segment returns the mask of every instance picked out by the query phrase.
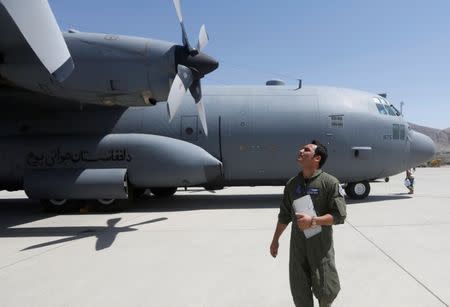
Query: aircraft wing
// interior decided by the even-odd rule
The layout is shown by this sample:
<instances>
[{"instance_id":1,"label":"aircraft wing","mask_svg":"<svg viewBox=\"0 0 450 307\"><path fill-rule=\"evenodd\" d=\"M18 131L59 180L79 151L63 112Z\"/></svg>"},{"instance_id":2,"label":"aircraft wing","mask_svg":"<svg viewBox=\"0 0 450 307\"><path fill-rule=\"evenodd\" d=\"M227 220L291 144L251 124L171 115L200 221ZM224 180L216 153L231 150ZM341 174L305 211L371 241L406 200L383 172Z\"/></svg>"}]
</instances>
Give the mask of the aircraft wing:
<instances>
[{"instance_id":1,"label":"aircraft wing","mask_svg":"<svg viewBox=\"0 0 450 307\"><path fill-rule=\"evenodd\" d=\"M0 121L1 121L4 115L7 119L10 113L20 113L26 110L30 112L44 112L48 114L55 112L73 111L80 110L80 103L76 101L61 98L44 94L43 93L35 92L19 87L0 77L0 100L1 104ZM102 110L107 107L101 105L87 104L83 106L83 110L94 109Z\"/></svg>"},{"instance_id":2,"label":"aircraft wing","mask_svg":"<svg viewBox=\"0 0 450 307\"><path fill-rule=\"evenodd\" d=\"M15 65L19 66L28 65L39 64L43 65L46 69L57 81L62 82L70 75L74 67L74 64L67 46L56 20L47 0L0 0L0 27L1 31L0 40L0 65Z\"/></svg>"}]
</instances>

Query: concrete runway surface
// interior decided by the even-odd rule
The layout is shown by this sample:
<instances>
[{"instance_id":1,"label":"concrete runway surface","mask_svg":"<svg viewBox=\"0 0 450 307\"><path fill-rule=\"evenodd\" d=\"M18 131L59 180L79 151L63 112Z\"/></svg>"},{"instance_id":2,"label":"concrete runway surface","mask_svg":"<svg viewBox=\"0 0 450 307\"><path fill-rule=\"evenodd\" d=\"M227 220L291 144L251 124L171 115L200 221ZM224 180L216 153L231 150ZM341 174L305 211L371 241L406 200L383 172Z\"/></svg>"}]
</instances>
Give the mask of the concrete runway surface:
<instances>
[{"instance_id":1,"label":"concrete runway surface","mask_svg":"<svg viewBox=\"0 0 450 307\"><path fill-rule=\"evenodd\" d=\"M161 200L149 197L140 201L125 213L95 213L54 215L42 212L37 202L28 200L22 192L0 192L0 306L163 306L293 306L288 283L288 265L289 231L285 231L281 241L279 255L275 260L269 254L269 246L273 233L283 187L240 187L226 189L212 193L201 189L181 190L171 199ZM418 168L416 172L416 194L410 196L403 184L404 174L393 176L388 184L381 181L373 183L371 195L364 201L349 201L347 223L334 228L336 258L342 289L333 306L449 306L450 299L450 168Z\"/></svg>"}]
</instances>

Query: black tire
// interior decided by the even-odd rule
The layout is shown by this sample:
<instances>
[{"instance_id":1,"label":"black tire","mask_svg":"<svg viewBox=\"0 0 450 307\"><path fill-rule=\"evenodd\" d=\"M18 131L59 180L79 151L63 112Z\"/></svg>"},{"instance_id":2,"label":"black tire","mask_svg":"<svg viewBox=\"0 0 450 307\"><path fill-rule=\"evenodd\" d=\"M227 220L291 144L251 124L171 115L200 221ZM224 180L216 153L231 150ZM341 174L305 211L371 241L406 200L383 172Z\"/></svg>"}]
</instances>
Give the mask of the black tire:
<instances>
[{"instance_id":1,"label":"black tire","mask_svg":"<svg viewBox=\"0 0 450 307\"><path fill-rule=\"evenodd\" d=\"M128 203L129 203L127 199L98 199L96 200L97 204L97 210L103 212L117 212L125 210L128 208Z\"/></svg>"},{"instance_id":2,"label":"black tire","mask_svg":"<svg viewBox=\"0 0 450 307\"><path fill-rule=\"evenodd\" d=\"M80 209L81 204L81 201L64 199L41 199L40 202L44 211L46 212L59 213L63 213L72 212Z\"/></svg>"},{"instance_id":3,"label":"black tire","mask_svg":"<svg viewBox=\"0 0 450 307\"><path fill-rule=\"evenodd\" d=\"M160 187L156 188L150 188L151 193L155 195L157 197L169 197L173 195L174 195L177 190L177 187L171 187L163 188Z\"/></svg>"},{"instance_id":4,"label":"black tire","mask_svg":"<svg viewBox=\"0 0 450 307\"><path fill-rule=\"evenodd\" d=\"M131 202L135 202L144 197L146 193L147 189L148 188L139 188L128 185L128 200Z\"/></svg>"},{"instance_id":5,"label":"black tire","mask_svg":"<svg viewBox=\"0 0 450 307\"><path fill-rule=\"evenodd\" d=\"M359 200L367 198L370 192L370 185L368 181L363 181L361 182L356 182L348 183L345 189L345 191L348 197L353 199L357 199Z\"/></svg>"}]
</instances>

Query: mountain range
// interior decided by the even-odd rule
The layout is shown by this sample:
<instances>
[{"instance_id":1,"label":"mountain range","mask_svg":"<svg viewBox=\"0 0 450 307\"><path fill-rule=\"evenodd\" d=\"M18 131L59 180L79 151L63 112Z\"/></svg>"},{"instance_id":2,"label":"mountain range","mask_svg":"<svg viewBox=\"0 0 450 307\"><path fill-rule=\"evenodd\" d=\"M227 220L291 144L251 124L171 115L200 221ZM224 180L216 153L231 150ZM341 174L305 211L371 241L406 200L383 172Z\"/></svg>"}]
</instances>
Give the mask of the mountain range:
<instances>
[{"instance_id":1,"label":"mountain range","mask_svg":"<svg viewBox=\"0 0 450 307\"><path fill-rule=\"evenodd\" d=\"M438 152L446 152L450 153L450 127L446 129L442 130L418 125L411 123L409 123L412 129L413 129L428 136L433 140L437 147Z\"/></svg>"}]
</instances>

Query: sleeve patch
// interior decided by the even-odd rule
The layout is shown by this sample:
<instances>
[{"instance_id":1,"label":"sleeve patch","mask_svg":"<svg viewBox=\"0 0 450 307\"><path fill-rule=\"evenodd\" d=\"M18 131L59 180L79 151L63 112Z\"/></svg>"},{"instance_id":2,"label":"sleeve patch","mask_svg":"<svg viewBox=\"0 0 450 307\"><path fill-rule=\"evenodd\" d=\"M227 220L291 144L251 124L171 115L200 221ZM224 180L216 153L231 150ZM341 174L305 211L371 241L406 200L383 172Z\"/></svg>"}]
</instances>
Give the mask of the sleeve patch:
<instances>
[{"instance_id":1,"label":"sleeve patch","mask_svg":"<svg viewBox=\"0 0 450 307\"><path fill-rule=\"evenodd\" d=\"M344 190L340 184L339 187L339 194L343 197L345 197L345 193Z\"/></svg>"}]
</instances>

